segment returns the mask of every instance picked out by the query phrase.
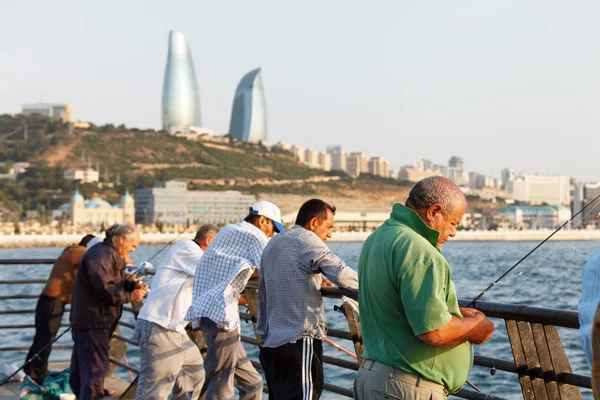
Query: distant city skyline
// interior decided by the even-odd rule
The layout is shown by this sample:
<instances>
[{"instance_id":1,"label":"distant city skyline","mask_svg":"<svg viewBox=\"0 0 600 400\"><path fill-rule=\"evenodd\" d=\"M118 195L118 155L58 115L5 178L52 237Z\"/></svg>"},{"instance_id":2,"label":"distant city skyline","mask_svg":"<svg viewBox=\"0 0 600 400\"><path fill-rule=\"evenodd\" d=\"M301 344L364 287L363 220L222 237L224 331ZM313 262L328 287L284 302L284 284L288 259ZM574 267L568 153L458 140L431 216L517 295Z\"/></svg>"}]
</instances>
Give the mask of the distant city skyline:
<instances>
[{"instance_id":1,"label":"distant city skyline","mask_svg":"<svg viewBox=\"0 0 600 400\"><path fill-rule=\"evenodd\" d=\"M268 0L258 5L245 2L168 4L156 0L121 2L86 3L68 0L51 3L37 2L33 14L28 4L14 0L6 0L0 7L4 19L0 34L9 39L2 49L0 93L0 113L18 113L22 105L37 102L62 102L74 105L76 120L160 129L161 96L168 31L183 31L193 52L199 89L202 99L202 125L222 134L230 130L231 98L239 77L256 66L262 66L268 88L269 144L281 141L323 151L328 144L341 143L346 149L386 158L394 170L421 157L445 163L453 154L462 156L466 169L496 176L504 166L530 174L567 175L583 181L600 181L593 138L600 129L600 80L596 79L600 64L595 42L600 30L595 17L600 11L600 4L587 0L571 4L556 1L450 2L435 0L428 2L389 1L371 5L360 2L310 2L292 12L289 4Z\"/></svg>"}]
</instances>

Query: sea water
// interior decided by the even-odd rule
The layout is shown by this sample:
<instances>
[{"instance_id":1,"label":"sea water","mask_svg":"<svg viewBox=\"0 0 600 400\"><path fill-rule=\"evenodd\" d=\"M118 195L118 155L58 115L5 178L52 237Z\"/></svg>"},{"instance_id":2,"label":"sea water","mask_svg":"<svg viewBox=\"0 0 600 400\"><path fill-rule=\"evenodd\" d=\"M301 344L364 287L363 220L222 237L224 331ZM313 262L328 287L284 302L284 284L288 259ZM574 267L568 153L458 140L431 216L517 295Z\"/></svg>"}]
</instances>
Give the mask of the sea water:
<instances>
[{"instance_id":1,"label":"sea water","mask_svg":"<svg viewBox=\"0 0 600 400\"><path fill-rule=\"evenodd\" d=\"M599 246L599 242L567 242L558 241L546 243L484 296L481 300L505 303L515 303L533 306L566 310L575 310L581 293L581 272L586 261ZM443 253L452 266L453 279L460 299L472 299L535 246L538 242L449 242L443 246ZM493 377L488 369L474 366L469 379L486 393L511 399L522 399L519 383L516 375L499 371ZM486 344L474 347L476 354L512 361L512 356L503 320L494 320L496 327L494 335ZM576 330L559 328L560 335L575 374L589 375L590 371L580 346ZM0 280L33 279L46 279L50 269L49 265L0 266ZM51 258L58 256L61 250L57 248L37 248L33 249L0 249L0 259ZM1 330L2 339L0 347L25 347L31 345L34 329L29 329ZM325 381L351 390L355 372L325 364ZM328 246L353 268L357 267L362 243L332 243ZM348 330L346 320L340 312L333 310L334 305L342 304L340 299L325 299L328 321L331 328ZM43 285L0 285L0 296L23 294L39 294ZM33 324L34 314L2 314L0 325ZM0 310L34 310L35 300L1 300ZM164 246L142 246L131 256L137 264L151 257ZM0 361L21 364L25 359L26 351L0 353ZM324 354L352 361L350 357L324 343ZM128 345L128 363L138 368L138 352L135 346ZM70 360L70 350L57 350L52 352L51 360L58 361ZM242 321L242 335L254 336L251 325ZM339 344L353 352L353 347L350 341L332 338ZM257 359L257 348L245 344L250 358ZM152 262L158 267L167 250L163 250ZM121 326L122 336L133 337L133 330ZM69 332L56 343L60 344L71 344ZM337 399L340 395L324 392L323 399ZM133 323L133 316L125 311L123 320ZM591 399L591 391L583 389L584 398ZM117 373L124 379L129 379L125 371L121 370ZM66 314L62 323L69 323ZM151 278L146 278L147 282L151 284Z\"/></svg>"}]
</instances>

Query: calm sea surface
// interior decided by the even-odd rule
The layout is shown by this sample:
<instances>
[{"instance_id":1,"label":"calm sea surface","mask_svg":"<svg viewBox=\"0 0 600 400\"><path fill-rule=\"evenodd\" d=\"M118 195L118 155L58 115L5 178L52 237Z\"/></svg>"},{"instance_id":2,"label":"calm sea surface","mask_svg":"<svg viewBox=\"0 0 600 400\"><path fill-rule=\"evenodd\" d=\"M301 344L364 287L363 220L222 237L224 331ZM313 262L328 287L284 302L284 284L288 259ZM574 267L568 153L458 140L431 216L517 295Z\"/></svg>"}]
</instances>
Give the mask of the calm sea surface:
<instances>
[{"instance_id":1,"label":"calm sea surface","mask_svg":"<svg viewBox=\"0 0 600 400\"><path fill-rule=\"evenodd\" d=\"M522 304L556 309L575 310L581 291L581 271L587 259L600 245L596 242L549 242L539 249L485 296L482 300ZM443 246L443 250L453 269L453 278L460 298L469 299L474 297L538 243L532 242L452 242ZM474 366L469 379L488 393L512 399L522 398L518 381L515 375L498 371L493 378L487 369ZM512 355L507 339L503 321L497 320L494 337L484 345L476 347L475 353L512 361ZM589 375L590 371L580 348L576 330L559 329L560 335L575 373ZM51 266L26 266L0 266L0 280L21 279L46 279ZM39 258L57 257L61 250L54 248L37 248L33 249L0 249L0 259ZM2 340L0 347L19 346L29 346L32 340L33 329L2 331ZM331 243L330 248L353 267L357 266L362 243ZM344 387L351 388L354 374L342 369L326 365L326 381ZM42 285L0 285L0 296L20 294L39 294ZM326 299L328 318L331 328L347 329L346 319L339 312L333 311L333 306L340 300ZM35 309L35 300L0 300L0 310ZM33 324L33 314L19 315L2 315L0 325ZM136 263L152 257L163 246L141 246L132 257ZM0 360L22 364L27 352L0 353ZM130 346L127 355L130 364L138 366L138 354L135 346ZM70 351L53 351L51 360L64 361L70 358ZM324 344L325 354L351 360L348 356ZM253 336L251 326L242 322L242 334ZM257 358L256 347L247 346L250 358ZM352 351L352 343L338 338L337 342ZM70 333L59 340L58 344L70 344ZM155 267L159 266L166 250L153 260ZM129 329L122 327L122 334L130 338L133 332ZM323 399L334 399L339 397L330 393L324 393ZM591 391L583 390L584 398L591 399ZM123 319L130 322L133 318L129 313L125 313ZM127 374L121 370L118 374L127 380ZM63 322L68 323L66 315Z\"/></svg>"}]
</instances>

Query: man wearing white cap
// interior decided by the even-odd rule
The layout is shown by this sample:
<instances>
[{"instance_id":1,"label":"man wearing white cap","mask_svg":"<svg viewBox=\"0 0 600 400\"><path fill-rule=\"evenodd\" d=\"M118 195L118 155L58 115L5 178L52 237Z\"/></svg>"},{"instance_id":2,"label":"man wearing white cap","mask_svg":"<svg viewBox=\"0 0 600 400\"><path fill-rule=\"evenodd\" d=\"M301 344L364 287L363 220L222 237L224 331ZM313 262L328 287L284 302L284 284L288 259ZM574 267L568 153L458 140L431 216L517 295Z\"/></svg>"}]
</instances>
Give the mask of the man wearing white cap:
<instances>
[{"instance_id":1,"label":"man wearing white cap","mask_svg":"<svg viewBox=\"0 0 600 400\"><path fill-rule=\"evenodd\" d=\"M278 207L268 201L260 201L251 206L248 215L243 221L225 226L215 237L198 264L194 278L192 303L184 319L193 323L194 327L200 326L208 347L207 353L204 361L206 378L201 398L212 399L234 399L234 387L239 390L240 400L261 399L263 386L262 377L251 364L240 341L239 332L240 324L238 304L245 301L239 299L249 279L259 277L257 268L260 264L263 251L271 237L284 229L281 223L281 213Z\"/></svg>"}]
</instances>

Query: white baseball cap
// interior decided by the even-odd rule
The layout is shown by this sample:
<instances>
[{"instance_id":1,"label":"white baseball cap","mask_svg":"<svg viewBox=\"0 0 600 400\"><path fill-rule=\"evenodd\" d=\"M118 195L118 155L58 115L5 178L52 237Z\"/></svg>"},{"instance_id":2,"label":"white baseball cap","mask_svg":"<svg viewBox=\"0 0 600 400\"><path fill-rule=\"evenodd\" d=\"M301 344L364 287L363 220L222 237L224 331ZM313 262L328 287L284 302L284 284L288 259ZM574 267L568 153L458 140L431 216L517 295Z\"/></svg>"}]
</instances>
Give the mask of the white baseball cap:
<instances>
[{"instance_id":1,"label":"white baseball cap","mask_svg":"<svg viewBox=\"0 0 600 400\"><path fill-rule=\"evenodd\" d=\"M252 215L261 215L266 217L270 219L274 222L276 232L281 232L285 229L281 221L281 212L279 208L274 204L270 202L266 201L259 201L250 207L249 213Z\"/></svg>"}]
</instances>

